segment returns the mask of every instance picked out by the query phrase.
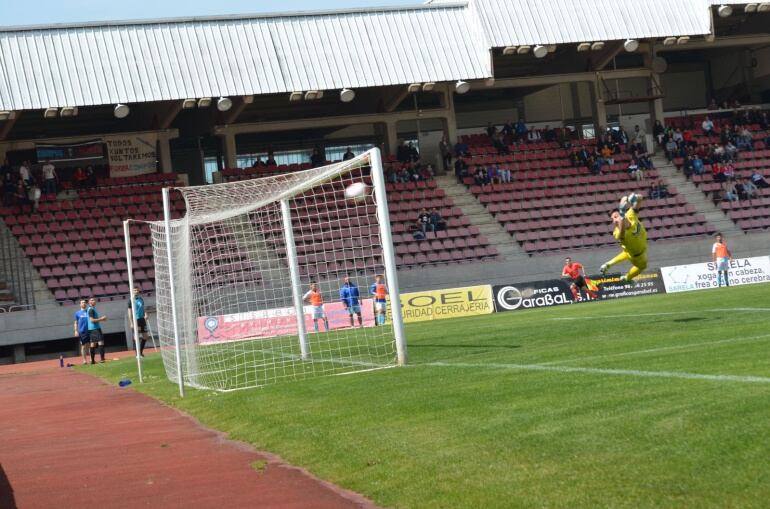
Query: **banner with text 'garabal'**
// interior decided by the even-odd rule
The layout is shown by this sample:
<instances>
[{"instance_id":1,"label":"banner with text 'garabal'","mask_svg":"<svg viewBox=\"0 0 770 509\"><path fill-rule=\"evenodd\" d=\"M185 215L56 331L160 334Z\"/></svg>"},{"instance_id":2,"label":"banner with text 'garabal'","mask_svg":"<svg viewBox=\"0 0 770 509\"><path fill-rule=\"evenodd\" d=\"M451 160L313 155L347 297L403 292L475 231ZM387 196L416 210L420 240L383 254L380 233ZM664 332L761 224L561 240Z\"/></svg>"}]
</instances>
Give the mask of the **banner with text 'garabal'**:
<instances>
[{"instance_id":1,"label":"banner with text 'garabal'","mask_svg":"<svg viewBox=\"0 0 770 509\"><path fill-rule=\"evenodd\" d=\"M405 323L489 314L494 312L491 289L490 285L476 286L419 292L405 293L401 294L402 315ZM392 306L388 306L389 320Z\"/></svg>"},{"instance_id":2,"label":"banner with text 'garabal'","mask_svg":"<svg viewBox=\"0 0 770 509\"><path fill-rule=\"evenodd\" d=\"M694 264L672 266L660 268L667 293L681 292L718 287L716 263L709 262ZM728 279L730 285L740 285L770 282L770 257L763 256L759 257L732 259L729 264Z\"/></svg>"},{"instance_id":3,"label":"banner with text 'garabal'","mask_svg":"<svg viewBox=\"0 0 770 509\"><path fill-rule=\"evenodd\" d=\"M126 177L157 172L157 133L142 133L117 136L105 136L104 140L106 144L110 170L110 178Z\"/></svg>"}]
</instances>

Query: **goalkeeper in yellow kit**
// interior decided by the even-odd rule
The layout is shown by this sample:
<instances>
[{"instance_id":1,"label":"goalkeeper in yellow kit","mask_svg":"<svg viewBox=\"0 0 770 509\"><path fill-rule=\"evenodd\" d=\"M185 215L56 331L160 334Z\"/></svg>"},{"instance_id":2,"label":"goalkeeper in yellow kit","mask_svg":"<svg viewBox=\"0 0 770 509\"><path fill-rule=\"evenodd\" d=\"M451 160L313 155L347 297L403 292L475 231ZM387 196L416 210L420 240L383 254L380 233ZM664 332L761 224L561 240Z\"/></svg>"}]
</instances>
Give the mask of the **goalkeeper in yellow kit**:
<instances>
[{"instance_id":1,"label":"goalkeeper in yellow kit","mask_svg":"<svg viewBox=\"0 0 770 509\"><path fill-rule=\"evenodd\" d=\"M630 282L647 267L647 236L645 228L637 216L637 212L643 199L636 194L632 193L622 199L619 208L610 212L610 216L614 226L613 237L621 244L623 251L612 259L601 266L600 270L604 275L611 266L628 261L633 265L623 279Z\"/></svg>"}]
</instances>

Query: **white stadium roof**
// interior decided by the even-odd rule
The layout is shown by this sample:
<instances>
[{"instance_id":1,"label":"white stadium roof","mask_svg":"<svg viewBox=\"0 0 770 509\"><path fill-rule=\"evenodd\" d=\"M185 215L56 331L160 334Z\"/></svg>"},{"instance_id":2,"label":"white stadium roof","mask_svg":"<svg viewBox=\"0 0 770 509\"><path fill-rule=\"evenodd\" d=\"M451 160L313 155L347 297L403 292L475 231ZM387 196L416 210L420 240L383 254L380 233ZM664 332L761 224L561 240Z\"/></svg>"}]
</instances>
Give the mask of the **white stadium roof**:
<instances>
[{"instance_id":1,"label":"white stadium roof","mask_svg":"<svg viewBox=\"0 0 770 509\"><path fill-rule=\"evenodd\" d=\"M0 110L17 110L171 100L190 98L263 94L475 79L493 77L490 48L519 45L572 43L701 34L710 33L710 0L472 0L468 3L434 1L426 5L404 8L380 8L328 12L153 20L0 28Z\"/></svg>"}]
</instances>

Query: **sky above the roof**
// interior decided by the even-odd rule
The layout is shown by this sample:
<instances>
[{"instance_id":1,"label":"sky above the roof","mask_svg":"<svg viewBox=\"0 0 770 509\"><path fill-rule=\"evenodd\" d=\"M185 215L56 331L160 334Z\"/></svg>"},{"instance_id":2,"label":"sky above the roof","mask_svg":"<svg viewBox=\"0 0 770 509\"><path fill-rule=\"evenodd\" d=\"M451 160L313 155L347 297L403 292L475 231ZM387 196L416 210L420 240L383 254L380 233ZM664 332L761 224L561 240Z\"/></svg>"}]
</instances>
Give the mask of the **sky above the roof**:
<instances>
[{"instance_id":1,"label":"sky above the roof","mask_svg":"<svg viewBox=\"0 0 770 509\"><path fill-rule=\"evenodd\" d=\"M36 0L23 2L10 0L1 0L3 14L0 18L0 26L10 26L136 19L200 16L213 16L233 14L260 14L276 12L329 10L386 6L419 5L423 0L327 0L323 2L316 0L294 0L290 2L274 0L175 0Z\"/></svg>"}]
</instances>

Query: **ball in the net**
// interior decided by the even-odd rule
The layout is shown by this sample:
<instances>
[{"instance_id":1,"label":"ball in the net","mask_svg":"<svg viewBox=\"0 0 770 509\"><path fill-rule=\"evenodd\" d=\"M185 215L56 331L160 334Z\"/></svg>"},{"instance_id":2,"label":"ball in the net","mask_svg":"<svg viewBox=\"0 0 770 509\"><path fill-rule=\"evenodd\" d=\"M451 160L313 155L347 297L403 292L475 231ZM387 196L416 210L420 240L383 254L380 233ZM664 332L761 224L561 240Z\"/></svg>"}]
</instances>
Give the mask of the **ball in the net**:
<instances>
[{"instance_id":1,"label":"ball in the net","mask_svg":"<svg viewBox=\"0 0 770 509\"><path fill-rule=\"evenodd\" d=\"M366 183L362 182L356 182L346 187L345 192L345 199L359 202L365 200L369 194L369 187Z\"/></svg>"}]
</instances>

